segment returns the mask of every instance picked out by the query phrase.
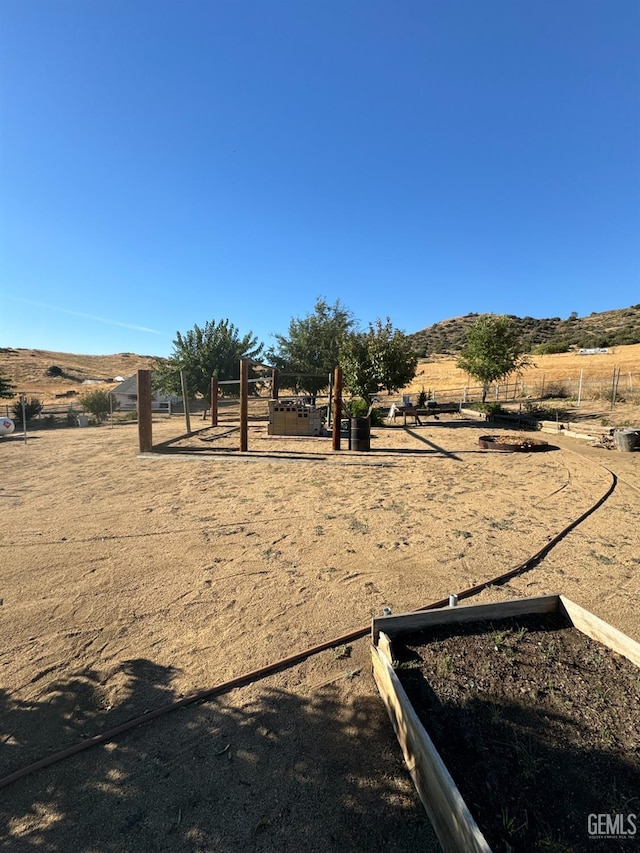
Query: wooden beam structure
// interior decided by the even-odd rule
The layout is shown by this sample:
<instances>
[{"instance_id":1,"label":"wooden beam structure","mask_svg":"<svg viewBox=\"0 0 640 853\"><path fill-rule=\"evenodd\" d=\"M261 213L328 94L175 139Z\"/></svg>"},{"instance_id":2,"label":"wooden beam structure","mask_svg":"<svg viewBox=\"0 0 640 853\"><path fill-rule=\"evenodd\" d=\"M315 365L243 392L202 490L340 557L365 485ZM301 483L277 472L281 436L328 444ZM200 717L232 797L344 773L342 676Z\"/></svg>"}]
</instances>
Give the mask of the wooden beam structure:
<instances>
[{"instance_id":1,"label":"wooden beam structure","mask_svg":"<svg viewBox=\"0 0 640 853\"><path fill-rule=\"evenodd\" d=\"M152 433L152 408L151 401L152 397L151 386L151 371L147 369L140 369L137 373L137 401L139 448L141 453L151 452L153 446Z\"/></svg>"},{"instance_id":2,"label":"wooden beam structure","mask_svg":"<svg viewBox=\"0 0 640 853\"><path fill-rule=\"evenodd\" d=\"M218 426L218 379L216 375L211 378L210 394L211 398L211 426Z\"/></svg>"},{"instance_id":3,"label":"wooden beam structure","mask_svg":"<svg viewBox=\"0 0 640 853\"><path fill-rule=\"evenodd\" d=\"M248 386L249 360L241 358L240 363L240 452L247 452L248 448Z\"/></svg>"},{"instance_id":4,"label":"wooden beam structure","mask_svg":"<svg viewBox=\"0 0 640 853\"><path fill-rule=\"evenodd\" d=\"M187 435L191 435L191 429L189 407L189 402L185 371L180 370L180 374L183 403L185 422L185 426Z\"/></svg>"},{"instance_id":5,"label":"wooden beam structure","mask_svg":"<svg viewBox=\"0 0 640 853\"><path fill-rule=\"evenodd\" d=\"M332 438L332 449L338 452L341 448L340 441L342 406L342 391L343 375L341 367L336 367L334 372L333 393L333 415Z\"/></svg>"},{"instance_id":6,"label":"wooden beam structure","mask_svg":"<svg viewBox=\"0 0 640 853\"><path fill-rule=\"evenodd\" d=\"M424 729L385 652L374 646L372 650L373 675L403 752L405 761L422 802L445 853L493 853L474 819L430 737Z\"/></svg>"}]
</instances>

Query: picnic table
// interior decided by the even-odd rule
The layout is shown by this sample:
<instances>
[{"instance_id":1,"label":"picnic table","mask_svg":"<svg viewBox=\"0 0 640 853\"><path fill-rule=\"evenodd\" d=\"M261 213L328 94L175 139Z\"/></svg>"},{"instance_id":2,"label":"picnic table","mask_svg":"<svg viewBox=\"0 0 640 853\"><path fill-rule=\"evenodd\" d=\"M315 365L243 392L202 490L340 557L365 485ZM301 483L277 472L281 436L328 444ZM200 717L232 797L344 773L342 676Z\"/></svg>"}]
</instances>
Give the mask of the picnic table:
<instances>
[{"instance_id":1,"label":"picnic table","mask_svg":"<svg viewBox=\"0 0 640 853\"><path fill-rule=\"evenodd\" d=\"M409 404L392 404L388 415L387 420L395 423L398 415L402 415L403 419L403 425L407 426L407 418L412 418L417 425L422 425L421 417L433 416L435 419L439 419L439 415L443 413L454 413L460 411L460 404L449 402L444 402L428 401L425 407L419 407Z\"/></svg>"},{"instance_id":2,"label":"picnic table","mask_svg":"<svg viewBox=\"0 0 640 853\"><path fill-rule=\"evenodd\" d=\"M397 415L401 414L403 417L403 425L407 426L407 418L413 418L415 424L422 425L421 416L425 417L431 415L438 420L438 404L435 402L425 408L419 408L415 406L398 406L394 407L392 416L395 424Z\"/></svg>"}]
</instances>

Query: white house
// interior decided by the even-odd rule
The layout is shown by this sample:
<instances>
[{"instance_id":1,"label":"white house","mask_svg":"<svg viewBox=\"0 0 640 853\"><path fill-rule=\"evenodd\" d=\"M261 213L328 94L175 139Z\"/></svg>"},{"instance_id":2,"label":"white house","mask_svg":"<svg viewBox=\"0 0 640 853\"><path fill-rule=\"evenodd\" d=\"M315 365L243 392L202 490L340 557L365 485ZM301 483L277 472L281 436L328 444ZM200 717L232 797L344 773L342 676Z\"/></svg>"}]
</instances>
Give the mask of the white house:
<instances>
[{"instance_id":1,"label":"white house","mask_svg":"<svg viewBox=\"0 0 640 853\"><path fill-rule=\"evenodd\" d=\"M124 380L117 386L111 392L118 404L120 410L129 410L137 408L137 374L134 375ZM152 391L152 410L159 411L167 411L171 414L171 407L176 404L182 402L180 397L163 395L156 392Z\"/></svg>"}]
</instances>

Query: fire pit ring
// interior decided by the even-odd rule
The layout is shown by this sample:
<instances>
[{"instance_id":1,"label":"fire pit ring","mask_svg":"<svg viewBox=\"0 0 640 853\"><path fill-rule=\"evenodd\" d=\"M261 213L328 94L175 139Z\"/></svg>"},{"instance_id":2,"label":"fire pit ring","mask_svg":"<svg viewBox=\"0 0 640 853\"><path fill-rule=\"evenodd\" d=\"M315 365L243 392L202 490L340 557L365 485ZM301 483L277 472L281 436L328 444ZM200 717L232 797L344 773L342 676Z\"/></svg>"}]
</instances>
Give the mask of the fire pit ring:
<instances>
[{"instance_id":1,"label":"fire pit ring","mask_svg":"<svg viewBox=\"0 0 640 853\"><path fill-rule=\"evenodd\" d=\"M479 437L479 445L483 449L499 452L511 453L512 452L533 452L545 450L549 447L548 442L538 439L526 437L491 435L487 435Z\"/></svg>"}]
</instances>

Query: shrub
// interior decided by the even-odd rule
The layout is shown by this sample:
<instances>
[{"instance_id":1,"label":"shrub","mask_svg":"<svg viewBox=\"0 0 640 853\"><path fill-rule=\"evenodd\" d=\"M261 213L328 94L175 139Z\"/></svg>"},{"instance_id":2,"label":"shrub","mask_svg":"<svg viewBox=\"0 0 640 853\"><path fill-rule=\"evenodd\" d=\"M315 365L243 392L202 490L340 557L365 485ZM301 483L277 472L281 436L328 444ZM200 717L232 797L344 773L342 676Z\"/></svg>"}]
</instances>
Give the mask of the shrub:
<instances>
[{"instance_id":1,"label":"shrub","mask_svg":"<svg viewBox=\"0 0 640 853\"><path fill-rule=\"evenodd\" d=\"M6 378L0 375L0 398L12 398L15 394L15 388L11 382Z\"/></svg>"},{"instance_id":2,"label":"shrub","mask_svg":"<svg viewBox=\"0 0 640 853\"><path fill-rule=\"evenodd\" d=\"M570 349L569 343L562 341L550 341L550 342L539 344L533 348L533 353L541 355L561 353L568 352Z\"/></svg>"},{"instance_id":3,"label":"shrub","mask_svg":"<svg viewBox=\"0 0 640 853\"><path fill-rule=\"evenodd\" d=\"M51 365L46 372L48 376L55 377L62 376L63 372L62 368L56 365Z\"/></svg>"},{"instance_id":4,"label":"shrub","mask_svg":"<svg viewBox=\"0 0 640 853\"><path fill-rule=\"evenodd\" d=\"M80 403L85 411L94 416L97 422L100 423L106 419L112 409L117 409L118 405L116 400L111 403L111 396L109 392L100 390L95 390L82 395L79 399Z\"/></svg>"},{"instance_id":5,"label":"shrub","mask_svg":"<svg viewBox=\"0 0 640 853\"><path fill-rule=\"evenodd\" d=\"M569 417L569 412L559 407L543 406L537 403L530 401L524 402L524 411L530 416L539 420L559 420L566 421Z\"/></svg>"},{"instance_id":6,"label":"shrub","mask_svg":"<svg viewBox=\"0 0 640 853\"><path fill-rule=\"evenodd\" d=\"M503 407L499 402L473 402L465 404L465 408L485 413L490 416L495 416L507 411Z\"/></svg>"},{"instance_id":7,"label":"shrub","mask_svg":"<svg viewBox=\"0 0 640 853\"><path fill-rule=\"evenodd\" d=\"M369 411L369 406L365 400L361 398L353 398L345 403L346 412L349 417L366 417ZM373 426L380 426L383 422L383 418L381 412L376 408L372 408L369 417Z\"/></svg>"},{"instance_id":8,"label":"shrub","mask_svg":"<svg viewBox=\"0 0 640 853\"><path fill-rule=\"evenodd\" d=\"M548 382L544 389L544 398L566 399L572 397L572 392L565 382L561 380Z\"/></svg>"},{"instance_id":9,"label":"shrub","mask_svg":"<svg viewBox=\"0 0 640 853\"><path fill-rule=\"evenodd\" d=\"M25 398L24 411L27 424L40 413L43 406L42 401L37 398L33 397L27 400ZM24 428L23 415L23 407L21 401L17 401L12 407L13 418L16 424L16 428Z\"/></svg>"}]
</instances>

